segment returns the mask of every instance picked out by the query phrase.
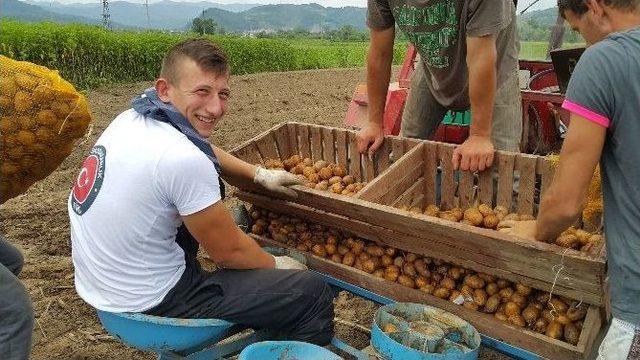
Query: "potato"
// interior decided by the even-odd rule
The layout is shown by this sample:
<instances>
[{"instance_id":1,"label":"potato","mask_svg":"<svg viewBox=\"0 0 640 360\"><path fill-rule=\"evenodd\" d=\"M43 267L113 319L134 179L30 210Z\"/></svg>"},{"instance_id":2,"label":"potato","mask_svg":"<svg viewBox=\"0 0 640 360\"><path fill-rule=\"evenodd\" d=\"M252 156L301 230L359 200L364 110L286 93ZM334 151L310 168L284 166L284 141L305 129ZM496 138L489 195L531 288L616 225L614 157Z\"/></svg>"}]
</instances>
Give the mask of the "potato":
<instances>
[{"instance_id":1,"label":"potato","mask_svg":"<svg viewBox=\"0 0 640 360\"><path fill-rule=\"evenodd\" d=\"M446 288L450 290L454 290L456 288L456 284L454 280L448 277L444 277L440 282L440 287Z\"/></svg>"},{"instance_id":2,"label":"potato","mask_svg":"<svg viewBox=\"0 0 640 360\"><path fill-rule=\"evenodd\" d=\"M418 260L414 261L414 266L417 273L424 277L429 278L431 274L430 273L428 269L427 265L424 260L425 259L416 259Z\"/></svg>"},{"instance_id":3,"label":"potato","mask_svg":"<svg viewBox=\"0 0 640 360\"><path fill-rule=\"evenodd\" d=\"M589 237L589 242L591 243L598 244L603 242L603 236L600 234L594 234Z\"/></svg>"},{"instance_id":4,"label":"potato","mask_svg":"<svg viewBox=\"0 0 640 360\"><path fill-rule=\"evenodd\" d=\"M365 260L362 264L363 270L368 273L373 273L376 269L377 265L375 260L373 259L367 259L369 260Z\"/></svg>"},{"instance_id":5,"label":"potato","mask_svg":"<svg viewBox=\"0 0 640 360\"><path fill-rule=\"evenodd\" d=\"M489 297L486 302L484 306L484 311L487 313L495 313L501 301L500 297L496 294Z\"/></svg>"},{"instance_id":6,"label":"potato","mask_svg":"<svg viewBox=\"0 0 640 360\"><path fill-rule=\"evenodd\" d=\"M391 281L395 282L398 278L400 274L400 270L397 266L393 265L391 265L384 269L384 275L385 279Z\"/></svg>"},{"instance_id":7,"label":"potato","mask_svg":"<svg viewBox=\"0 0 640 360\"><path fill-rule=\"evenodd\" d=\"M563 335L563 327L560 323L553 321L547 326L545 333L545 335L554 339L560 339Z\"/></svg>"},{"instance_id":8,"label":"potato","mask_svg":"<svg viewBox=\"0 0 640 360\"><path fill-rule=\"evenodd\" d=\"M346 169L341 165L335 165L333 168L333 175L336 176L343 177L347 175Z\"/></svg>"},{"instance_id":9,"label":"potato","mask_svg":"<svg viewBox=\"0 0 640 360\"><path fill-rule=\"evenodd\" d=\"M578 239L575 235L569 234L565 235L560 236L555 240L555 244L566 248L577 248L580 244Z\"/></svg>"},{"instance_id":10,"label":"potato","mask_svg":"<svg viewBox=\"0 0 640 360\"><path fill-rule=\"evenodd\" d=\"M464 216L464 213L461 208L455 207L451 209L451 213L455 218L456 220L454 221L458 222L462 220Z\"/></svg>"},{"instance_id":11,"label":"potato","mask_svg":"<svg viewBox=\"0 0 640 360\"><path fill-rule=\"evenodd\" d=\"M486 282L476 275L471 275L466 277L465 276L464 284L468 285L471 287L475 289L479 289L484 288Z\"/></svg>"},{"instance_id":12,"label":"potato","mask_svg":"<svg viewBox=\"0 0 640 360\"><path fill-rule=\"evenodd\" d=\"M448 288L440 287L436 289L435 289L433 293L434 296L444 299L447 299L450 295L450 291Z\"/></svg>"},{"instance_id":13,"label":"potato","mask_svg":"<svg viewBox=\"0 0 640 360\"><path fill-rule=\"evenodd\" d=\"M382 247L375 245L370 245L365 248L365 251L372 256L380 257L380 256L384 255L384 250Z\"/></svg>"},{"instance_id":14,"label":"potato","mask_svg":"<svg viewBox=\"0 0 640 360\"><path fill-rule=\"evenodd\" d=\"M350 252L346 252L348 253L344 254L342 262L343 264L349 266L353 266L355 261L355 257L354 253Z\"/></svg>"},{"instance_id":15,"label":"potato","mask_svg":"<svg viewBox=\"0 0 640 360\"><path fill-rule=\"evenodd\" d=\"M500 312L496 312L494 315L498 320L506 322L508 319L508 318L505 314Z\"/></svg>"},{"instance_id":16,"label":"potato","mask_svg":"<svg viewBox=\"0 0 640 360\"><path fill-rule=\"evenodd\" d=\"M497 279L493 276L485 273L477 273L476 275L487 283L495 282L496 280Z\"/></svg>"},{"instance_id":17,"label":"potato","mask_svg":"<svg viewBox=\"0 0 640 360\"><path fill-rule=\"evenodd\" d=\"M344 189L341 183L339 181L338 183L334 183L334 184L330 186L330 190L334 193L339 194L341 194Z\"/></svg>"},{"instance_id":18,"label":"potato","mask_svg":"<svg viewBox=\"0 0 640 360\"><path fill-rule=\"evenodd\" d=\"M493 295L498 293L499 291L498 285L497 284L492 282L486 285L485 290L489 296L493 296Z\"/></svg>"},{"instance_id":19,"label":"potato","mask_svg":"<svg viewBox=\"0 0 640 360\"><path fill-rule=\"evenodd\" d=\"M451 290L450 295L448 299L450 301L456 303L459 301L458 305L461 305L463 301L464 303L464 298L458 290Z\"/></svg>"},{"instance_id":20,"label":"potato","mask_svg":"<svg viewBox=\"0 0 640 360\"><path fill-rule=\"evenodd\" d=\"M463 284L460 288L461 294L466 297L464 298L471 299L473 298L474 289L469 286L465 284Z\"/></svg>"},{"instance_id":21,"label":"potato","mask_svg":"<svg viewBox=\"0 0 640 360\"><path fill-rule=\"evenodd\" d=\"M384 269L380 268L377 268L373 273L373 275L379 278L385 279L384 278Z\"/></svg>"},{"instance_id":22,"label":"potato","mask_svg":"<svg viewBox=\"0 0 640 360\"><path fill-rule=\"evenodd\" d=\"M536 220L536 219L533 215L529 214L522 214L518 217L520 217L520 221L529 221Z\"/></svg>"},{"instance_id":23,"label":"potato","mask_svg":"<svg viewBox=\"0 0 640 360\"><path fill-rule=\"evenodd\" d=\"M483 222L483 217L479 210L476 208L470 208L464 211L464 220L471 222L474 226L478 226L482 224Z\"/></svg>"},{"instance_id":24,"label":"potato","mask_svg":"<svg viewBox=\"0 0 640 360\"><path fill-rule=\"evenodd\" d=\"M428 284L419 288L419 290L425 293L429 294L433 294L433 293L435 289L433 285L429 284Z\"/></svg>"},{"instance_id":25,"label":"potato","mask_svg":"<svg viewBox=\"0 0 640 360\"><path fill-rule=\"evenodd\" d=\"M382 266L386 267L394 263L392 257L386 254L384 254L381 258L381 260Z\"/></svg>"},{"instance_id":26,"label":"potato","mask_svg":"<svg viewBox=\"0 0 640 360\"><path fill-rule=\"evenodd\" d=\"M360 260L356 258L355 262L353 266L356 269L363 271L363 265L361 260L360 262Z\"/></svg>"},{"instance_id":27,"label":"potato","mask_svg":"<svg viewBox=\"0 0 640 360\"><path fill-rule=\"evenodd\" d=\"M566 313L568 309L568 305L563 301L559 298L554 296L550 301L549 299L549 308L554 310L558 313Z\"/></svg>"},{"instance_id":28,"label":"potato","mask_svg":"<svg viewBox=\"0 0 640 360\"><path fill-rule=\"evenodd\" d=\"M478 306L475 302L471 301L466 301L463 303L463 307L474 311L478 311L479 307Z\"/></svg>"},{"instance_id":29,"label":"potato","mask_svg":"<svg viewBox=\"0 0 640 360\"><path fill-rule=\"evenodd\" d=\"M399 283L404 286L411 288L415 288L416 286L415 282L414 281L412 278L406 275L399 275L397 281Z\"/></svg>"},{"instance_id":30,"label":"potato","mask_svg":"<svg viewBox=\"0 0 640 360\"><path fill-rule=\"evenodd\" d=\"M537 319L539 318L540 314L540 310L533 306L529 305L522 311L522 315L528 325L530 325L534 324Z\"/></svg>"},{"instance_id":31,"label":"potato","mask_svg":"<svg viewBox=\"0 0 640 360\"><path fill-rule=\"evenodd\" d=\"M494 208L494 212L498 217L501 221L508 213L508 209L506 207L499 205Z\"/></svg>"},{"instance_id":32,"label":"potato","mask_svg":"<svg viewBox=\"0 0 640 360\"><path fill-rule=\"evenodd\" d=\"M531 294L532 290L531 288L525 285L518 283L515 284L516 292L526 297L527 296L528 296Z\"/></svg>"},{"instance_id":33,"label":"potato","mask_svg":"<svg viewBox=\"0 0 640 360\"><path fill-rule=\"evenodd\" d=\"M580 330L576 325L572 323L569 323L564 326L564 339L569 343L573 345L577 345L580 335Z\"/></svg>"},{"instance_id":34,"label":"potato","mask_svg":"<svg viewBox=\"0 0 640 360\"><path fill-rule=\"evenodd\" d=\"M462 274L462 269L458 267L453 267L448 270L448 276L455 280L459 280L461 278Z\"/></svg>"},{"instance_id":35,"label":"potato","mask_svg":"<svg viewBox=\"0 0 640 360\"><path fill-rule=\"evenodd\" d=\"M487 301L487 293L482 289L476 289L474 290L473 301L480 307L481 307L485 305Z\"/></svg>"},{"instance_id":36,"label":"potato","mask_svg":"<svg viewBox=\"0 0 640 360\"><path fill-rule=\"evenodd\" d=\"M447 275L449 270L449 266L445 265L440 265L436 267L435 271L440 274L443 275Z\"/></svg>"},{"instance_id":37,"label":"potato","mask_svg":"<svg viewBox=\"0 0 640 360\"><path fill-rule=\"evenodd\" d=\"M480 204L477 209L481 213L483 217L485 217L489 215L494 215L494 213L490 206L489 206L485 204Z\"/></svg>"},{"instance_id":38,"label":"potato","mask_svg":"<svg viewBox=\"0 0 640 360\"><path fill-rule=\"evenodd\" d=\"M330 260L337 263L342 263L343 258L342 257L340 254L334 253L334 254L330 256Z\"/></svg>"},{"instance_id":39,"label":"potato","mask_svg":"<svg viewBox=\"0 0 640 360\"><path fill-rule=\"evenodd\" d=\"M485 216L483 220L483 225L485 228L492 229L496 229L498 224L500 220L497 215L493 214L488 214L490 215Z\"/></svg>"},{"instance_id":40,"label":"potato","mask_svg":"<svg viewBox=\"0 0 640 360\"><path fill-rule=\"evenodd\" d=\"M328 256L331 256L337 253L337 249L336 245L332 244L327 244L323 247L325 247L325 251Z\"/></svg>"},{"instance_id":41,"label":"potato","mask_svg":"<svg viewBox=\"0 0 640 360\"><path fill-rule=\"evenodd\" d=\"M320 257L326 257L327 255L325 248L325 247L319 244L317 244L312 247L313 254Z\"/></svg>"},{"instance_id":42,"label":"potato","mask_svg":"<svg viewBox=\"0 0 640 360\"><path fill-rule=\"evenodd\" d=\"M417 214L420 214L421 213L421 209L418 207L416 206L409 208L409 212Z\"/></svg>"},{"instance_id":43,"label":"potato","mask_svg":"<svg viewBox=\"0 0 640 360\"><path fill-rule=\"evenodd\" d=\"M316 172L318 172L323 168L328 166L330 164L326 161L324 160L319 160L313 164L313 167Z\"/></svg>"},{"instance_id":44,"label":"potato","mask_svg":"<svg viewBox=\"0 0 640 360\"><path fill-rule=\"evenodd\" d=\"M333 173L331 169L328 167L322 167L318 172L319 175L322 180L327 180L327 181L333 177Z\"/></svg>"},{"instance_id":45,"label":"potato","mask_svg":"<svg viewBox=\"0 0 640 360\"><path fill-rule=\"evenodd\" d=\"M254 224L251 229L251 231L253 234L260 235L264 235L265 233L265 231L264 226L261 226L257 224Z\"/></svg>"},{"instance_id":46,"label":"potato","mask_svg":"<svg viewBox=\"0 0 640 360\"><path fill-rule=\"evenodd\" d=\"M363 262L370 259L371 257L368 253L364 252L363 252L357 256L357 260L361 260L359 261Z\"/></svg>"},{"instance_id":47,"label":"potato","mask_svg":"<svg viewBox=\"0 0 640 360\"><path fill-rule=\"evenodd\" d=\"M413 264L411 263L405 263L402 269L404 274L408 275L408 276L412 277L416 276L417 273L415 268Z\"/></svg>"},{"instance_id":48,"label":"potato","mask_svg":"<svg viewBox=\"0 0 640 360\"><path fill-rule=\"evenodd\" d=\"M438 206L434 205L428 205L425 210L424 214L430 216L437 217L439 213L439 209Z\"/></svg>"},{"instance_id":49,"label":"potato","mask_svg":"<svg viewBox=\"0 0 640 360\"><path fill-rule=\"evenodd\" d=\"M511 220L518 221L520 220L520 216L517 214L513 213L509 213L503 217L502 221L506 221Z\"/></svg>"},{"instance_id":50,"label":"potato","mask_svg":"<svg viewBox=\"0 0 640 360\"><path fill-rule=\"evenodd\" d=\"M396 256L398 257L394 258L394 265L400 268L403 267L405 261L403 257L401 256Z\"/></svg>"},{"instance_id":51,"label":"potato","mask_svg":"<svg viewBox=\"0 0 640 360\"><path fill-rule=\"evenodd\" d=\"M527 302L527 298L520 294L521 293L514 292L511 296L509 300L514 303L516 303L521 309L524 308Z\"/></svg>"},{"instance_id":52,"label":"potato","mask_svg":"<svg viewBox=\"0 0 640 360\"><path fill-rule=\"evenodd\" d=\"M503 289L510 286L510 282L508 280L504 279L498 279L496 282L497 286L498 284L499 289Z\"/></svg>"},{"instance_id":53,"label":"potato","mask_svg":"<svg viewBox=\"0 0 640 360\"><path fill-rule=\"evenodd\" d=\"M438 284L443 278L442 274L436 273L432 273L430 279Z\"/></svg>"},{"instance_id":54,"label":"potato","mask_svg":"<svg viewBox=\"0 0 640 360\"><path fill-rule=\"evenodd\" d=\"M559 315L555 316L555 321L563 325L567 325L567 324L571 323L571 321L567 316L567 315L563 313L561 314L557 314Z\"/></svg>"},{"instance_id":55,"label":"potato","mask_svg":"<svg viewBox=\"0 0 640 360\"><path fill-rule=\"evenodd\" d=\"M342 180L343 183L348 186L353 185L353 189L355 190L355 184L354 186L355 180L355 178L351 175L347 175L343 177Z\"/></svg>"},{"instance_id":56,"label":"potato","mask_svg":"<svg viewBox=\"0 0 640 360\"><path fill-rule=\"evenodd\" d=\"M586 315L587 310L585 306L582 306L578 307L572 307L568 309L566 314L568 318L572 321L583 320Z\"/></svg>"},{"instance_id":57,"label":"potato","mask_svg":"<svg viewBox=\"0 0 640 360\"><path fill-rule=\"evenodd\" d=\"M512 295L515 293L513 289L509 287L506 288L502 289L501 289L498 294L500 295L502 299L506 301L510 300Z\"/></svg>"},{"instance_id":58,"label":"potato","mask_svg":"<svg viewBox=\"0 0 640 360\"><path fill-rule=\"evenodd\" d=\"M357 255L361 254L364 250L364 244L361 242L355 241L352 247L351 246L351 251L356 255Z\"/></svg>"},{"instance_id":59,"label":"potato","mask_svg":"<svg viewBox=\"0 0 640 360\"><path fill-rule=\"evenodd\" d=\"M537 319L533 325L532 328L535 332L542 333L540 334L545 333L548 325L548 321L545 319L541 317Z\"/></svg>"},{"instance_id":60,"label":"potato","mask_svg":"<svg viewBox=\"0 0 640 360\"><path fill-rule=\"evenodd\" d=\"M450 212L448 211L444 211L446 212L440 212L438 215L438 217L444 220L450 221L453 222L458 222L458 221L457 217Z\"/></svg>"},{"instance_id":61,"label":"potato","mask_svg":"<svg viewBox=\"0 0 640 360\"><path fill-rule=\"evenodd\" d=\"M306 167L312 167L313 165L313 161L309 158L305 158L300 162Z\"/></svg>"},{"instance_id":62,"label":"potato","mask_svg":"<svg viewBox=\"0 0 640 360\"><path fill-rule=\"evenodd\" d=\"M520 315L520 306L517 304L513 302L510 301L505 303L505 308L504 313L509 317L515 315Z\"/></svg>"},{"instance_id":63,"label":"potato","mask_svg":"<svg viewBox=\"0 0 640 360\"><path fill-rule=\"evenodd\" d=\"M296 247L297 250L300 251L306 252L310 250L309 249L305 244L298 244Z\"/></svg>"},{"instance_id":64,"label":"potato","mask_svg":"<svg viewBox=\"0 0 640 360\"><path fill-rule=\"evenodd\" d=\"M508 322L516 326L521 327L525 327L526 323L524 319L521 315L513 315L508 317Z\"/></svg>"},{"instance_id":65,"label":"potato","mask_svg":"<svg viewBox=\"0 0 640 360\"><path fill-rule=\"evenodd\" d=\"M419 288L426 286L430 282L425 277L421 276L417 276L415 279L416 287Z\"/></svg>"},{"instance_id":66,"label":"potato","mask_svg":"<svg viewBox=\"0 0 640 360\"><path fill-rule=\"evenodd\" d=\"M314 188L317 190L328 190L328 183L324 181L320 181L322 182L317 183Z\"/></svg>"}]
</instances>

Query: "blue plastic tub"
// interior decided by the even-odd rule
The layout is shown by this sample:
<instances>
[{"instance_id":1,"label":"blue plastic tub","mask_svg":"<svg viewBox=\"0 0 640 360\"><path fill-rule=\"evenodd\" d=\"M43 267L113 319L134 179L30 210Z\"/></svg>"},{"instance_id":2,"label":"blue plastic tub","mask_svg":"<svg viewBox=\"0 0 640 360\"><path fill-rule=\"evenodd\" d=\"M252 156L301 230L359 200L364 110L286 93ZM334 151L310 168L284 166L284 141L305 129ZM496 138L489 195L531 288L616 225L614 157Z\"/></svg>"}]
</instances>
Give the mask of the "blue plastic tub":
<instances>
[{"instance_id":1,"label":"blue plastic tub","mask_svg":"<svg viewBox=\"0 0 640 360\"><path fill-rule=\"evenodd\" d=\"M254 360L258 359L263 360L343 360L343 358L324 348L319 346L307 343L295 341L265 341L252 344L244 349L239 355L238 360Z\"/></svg>"}]
</instances>

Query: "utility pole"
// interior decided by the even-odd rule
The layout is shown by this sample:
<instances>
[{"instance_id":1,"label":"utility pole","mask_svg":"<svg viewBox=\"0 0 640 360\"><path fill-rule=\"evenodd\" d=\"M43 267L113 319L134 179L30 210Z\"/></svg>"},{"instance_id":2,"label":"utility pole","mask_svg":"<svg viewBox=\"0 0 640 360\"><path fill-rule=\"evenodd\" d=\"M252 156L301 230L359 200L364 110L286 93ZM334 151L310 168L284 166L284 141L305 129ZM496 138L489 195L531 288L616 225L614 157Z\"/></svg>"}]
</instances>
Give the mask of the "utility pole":
<instances>
[{"instance_id":1,"label":"utility pole","mask_svg":"<svg viewBox=\"0 0 640 360\"><path fill-rule=\"evenodd\" d=\"M107 30L111 30L111 26L110 17L109 11L108 0L102 0L103 7L103 11L102 15L103 19L103 27Z\"/></svg>"},{"instance_id":2,"label":"utility pole","mask_svg":"<svg viewBox=\"0 0 640 360\"><path fill-rule=\"evenodd\" d=\"M148 0L145 0L145 6L144 4L146 11L147 23L147 27L150 28L151 28L150 22L149 9Z\"/></svg>"}]
</instances>

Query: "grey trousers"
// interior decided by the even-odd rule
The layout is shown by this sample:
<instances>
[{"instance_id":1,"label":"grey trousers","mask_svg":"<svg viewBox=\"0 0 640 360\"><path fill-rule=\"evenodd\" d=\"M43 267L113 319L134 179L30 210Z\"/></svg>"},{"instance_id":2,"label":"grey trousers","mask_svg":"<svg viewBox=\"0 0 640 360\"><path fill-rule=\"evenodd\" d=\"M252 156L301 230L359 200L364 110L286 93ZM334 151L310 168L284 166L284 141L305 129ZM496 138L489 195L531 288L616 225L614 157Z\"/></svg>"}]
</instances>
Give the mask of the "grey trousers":
<instances>
[{"instance_id":1,"label":"grey trousers","mask_svg":"<svg viewBox=\"0 0 640 360\"><path fill-rule=\"evenodd\" d=\"M416 67L411 80L411 86L403 114L401 129L401 136L423 139L427 139L433 134L449 109L441 105L433 96L428 86L423 62L421 60L416 63ZM495 149L519 152L522 129L522 109L518 75L516 70L502 85L501 83L496 92L492 123L492 139Z\"/></svg>"},{"instance_id":2,"label":"grey trousers","mask_svg":"<svg viewBox=\"0 0 640 360\"><path fill-rule=\"evenodd\" d=\"M21 360L29 358L34 319L32 306L26 290L16 276L21 271L23 264L23 258L20 252L0 235L0 359L7 360Z\"/></svg>"},{"instance_id":3,"label":"grey trousers","mask_svg":"<svg viewBox=\"0 0 640 360\"><path fill-rule=\"evenodd\" d=\"M165 297L160 304L146 311L149 315L180 318L218 318L256 329L267 329L275 331L285 339L304 341L323 346L328 344L334 335L333 320L334 316L333 299L335 295L333 289L319 276L309 271L265 269L255 270L219 270L211 273L202 270L196 258L198 244L185 229L180 227L176 241L185 253L186 268L180 280Z\"/></svg>"}]
</instances>

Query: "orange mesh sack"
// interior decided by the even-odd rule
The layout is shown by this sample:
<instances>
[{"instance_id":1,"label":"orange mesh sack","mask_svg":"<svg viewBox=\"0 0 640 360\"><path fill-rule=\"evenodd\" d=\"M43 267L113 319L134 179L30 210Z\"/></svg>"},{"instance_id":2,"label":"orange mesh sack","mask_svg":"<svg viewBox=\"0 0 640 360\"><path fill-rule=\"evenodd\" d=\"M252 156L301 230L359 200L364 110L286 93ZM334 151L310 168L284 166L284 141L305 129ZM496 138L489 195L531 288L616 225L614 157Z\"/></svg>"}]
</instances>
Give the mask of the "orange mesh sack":
<instances>
[{"instance_id":1,"label":"orange mesh sack","mask_svg":"<svg viewBox=\"0 0 640 360\"><path fill-rule=\"evenodd\" d=\"M90 113L86 99L71 84L60 77L58 72L28 62L16 61L0 55L0 203L25 192L32 184L50 174L72 151L76 140L85 134L91 119Z\"/></svg>"}]
</instances>

